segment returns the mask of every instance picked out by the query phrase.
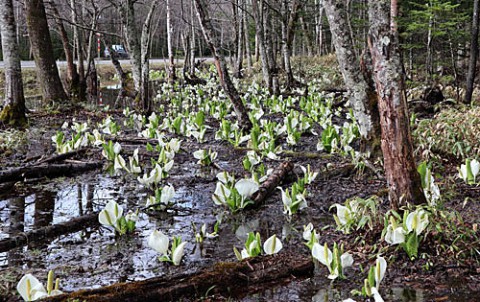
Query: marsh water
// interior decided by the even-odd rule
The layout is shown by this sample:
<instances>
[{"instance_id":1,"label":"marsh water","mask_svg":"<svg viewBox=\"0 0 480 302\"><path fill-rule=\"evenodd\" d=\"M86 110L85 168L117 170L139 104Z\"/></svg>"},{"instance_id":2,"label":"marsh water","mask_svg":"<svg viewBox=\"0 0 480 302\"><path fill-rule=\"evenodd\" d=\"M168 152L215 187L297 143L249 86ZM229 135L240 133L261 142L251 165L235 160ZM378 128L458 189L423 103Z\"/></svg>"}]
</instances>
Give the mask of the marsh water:
<instances>
[{"instance_id":1,"label":"marsh water","mask_svg":"<svg viewBox=\"0 0 480 302\"><path fill-rule=\"evenodd\" d=\"M90 228L41 242L31 242L27 246L0 253L0 282L9 283L8 290L13 293L15 284L28 271L44 282L48 272L51 268L61 280L61 289L68 292L86 288L95 288L119 282L141 280L158 276L170 276L182 273L193 273L210 267L216 263L236 260L232 247L242 248L249 231L260 232L263 240L274 234L281 239L286 250L298 251L299 255L308 255L308 249L302 241L303 226L311 222L320 230L335 224L328 207L335 203L339 203L352 196L368 196L384 185L383 181L368 181L362 182L350 177L333 180L317 180L309 189L308 208L291 218L283 214L283 208L279 191L272 195L267 203L258 210L232 214L213 204L212 194L215 189L216 174L223 169L242 177L241 159L245 152L239 151L232 152L230 146L215 142L208 145L219 153L217 167L200 167L191 155L196 149L188 145L184 147L167 181L175 187L174 207L166 212L159 212L145 209L148 191L140 185L133 176L123 173L112 174L101 170L51 180L45 179L21 183L0 193L0 240L99 211L111 200L115 201L126 211L139 211L139 217L134 234L116 237L112 229L106 227ZM326 278L326 270L318 267L314 276L306 279L296 279L288 283L278 284L254 293L231 299L242 301L341 301L350 297L361 301L362 297L354 297L349 293L356 286L348 281L332 282ZM187 242L186 252L181 265L175 266L159 261L158 254L147 245L147 238L154 229L161 230L170 237L178 236ZM425 284L417 281L403 286L393 285L383 289L385 301L419 302L430 301L432 295L423 290ZM436 298L442 301L478 301L479 293L470 291L459 281L444 285L448 295ZM195 232L205 223L210 233L216 221L220 221L219 236L213 239L207 239L201 244L195 242ZM32 154L42 154L51 147L50 132L34 134L37 138ZM310 163L315 170L325 166L327 161L306 159L300 160L292 159L297 165ZM117 92L113 89L104 91L104 105L112 105ZM123 146L132 150L137 146ZM269 162L273 168L277 162Z\"/></svg>"}]
</instances>

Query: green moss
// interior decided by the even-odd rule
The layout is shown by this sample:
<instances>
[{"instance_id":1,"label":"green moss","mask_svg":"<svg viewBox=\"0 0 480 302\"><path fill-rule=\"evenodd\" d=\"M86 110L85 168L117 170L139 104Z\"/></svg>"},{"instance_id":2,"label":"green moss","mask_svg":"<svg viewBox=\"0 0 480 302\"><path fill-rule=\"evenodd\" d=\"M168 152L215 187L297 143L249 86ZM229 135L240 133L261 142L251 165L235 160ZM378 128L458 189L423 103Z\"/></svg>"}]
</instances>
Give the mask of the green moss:
<instances>
[{"instance_id":1,"label":"green moss","mask_svg":"<svg viewBox=\"0 0 480 302\"><path fill-rule=\"evenodd\" d=\"M5 124L12 127L19 127L23 128L27 126L27 119L24 112L25 112L24 107L23 109L18 107L13 107L10 105L6 105L0 113L0 121Z\"/></svg>"}]
</instances>

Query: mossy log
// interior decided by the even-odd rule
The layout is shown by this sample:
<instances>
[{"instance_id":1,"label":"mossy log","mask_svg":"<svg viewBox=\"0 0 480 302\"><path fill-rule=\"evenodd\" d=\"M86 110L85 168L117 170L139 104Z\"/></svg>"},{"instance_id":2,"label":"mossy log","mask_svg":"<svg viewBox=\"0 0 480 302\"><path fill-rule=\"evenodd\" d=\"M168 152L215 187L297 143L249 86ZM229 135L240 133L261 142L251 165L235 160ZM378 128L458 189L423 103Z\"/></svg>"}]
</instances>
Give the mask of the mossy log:
<instances>
[{"instance_id":1,"label":"mossy log","mask_svg":"<svg viewBox=\"0 0 480 302\"><path fill-rule=\"evenodd\" d=\"M287 161L282 163L274 169L274 170L269 176L265 182L261 185L259 189L252 197L254 203L247 206L247 208L256 208L260 206L265 200L277 187L285 178L288 175L292 172L294 167L293 163Z\"/></svg>"},{"instance_id":2,"label":"mossy log","mask_svg":"<svg viewBox=\"0 0 480 302\"><path fill-rule=\"evenodd\" d=\"M15 236L6 239L0 240L0 253L8 251L14 248L20 247L28 244L34 242L44 241L49 239L53 239L59 236L80 231L89 227L99 227L98 212L94 213L75 218L69 221L45 227L25 233L21 233Z\"/></svg>"},{"instance_id":3,"label":"mossy log","mask_svg":"<svg viewBox=\"0 0 480 302\"><path fill-rule=\"evenodd\" d=\"M116 301L130 302L141 301L180 301L184 299L203 297L206 293L231 297L246 295L246 293L258 291L262 285L272 286L272 283L277 284L296 278L311 276L314 269L314 265L310 257L299 257L298 253L281 253L273 256L261 256L244 260L240 262L222 263L217 264L212 268L188 275L184 274L167 278L154 278L128 283L119 283L96 289L82 290L68 294L51 297L44 300L53 302L62 301L93 301L97 302Z\"/></svg>"},{"instance_id":4,"label":"mossy log","mask_svg":"<svg viewBox=\"0 0 480 302\"><path fill-rule=\"evenodd\" d=\"M0 171L0 183L15 181L20 181L31 178L50 177L69 176L76 173L81 172L97 169L103 166L103 162L83 162L81 163L53 164L48 165L44 164L35 166L29 166L17 168L12 169L4 171Z\"/></svg>"}]
</instances>

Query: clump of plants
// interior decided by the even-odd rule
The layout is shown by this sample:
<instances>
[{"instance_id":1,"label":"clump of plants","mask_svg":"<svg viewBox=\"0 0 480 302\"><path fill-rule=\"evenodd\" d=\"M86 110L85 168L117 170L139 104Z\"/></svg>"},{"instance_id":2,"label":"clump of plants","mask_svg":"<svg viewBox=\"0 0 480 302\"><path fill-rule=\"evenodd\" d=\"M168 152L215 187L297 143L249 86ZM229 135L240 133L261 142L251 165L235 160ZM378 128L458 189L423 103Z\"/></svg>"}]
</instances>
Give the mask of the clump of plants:
<instances>
[{"instance_id":1,"label":"clump of plants","mask_svg":"<svg viewBox=\"0 0 480 302\"><path fill-rule=\"evenodd\" d=\"M415 141L414 145L417 146L416 153L420 154L426 160L433 158L439 154L452 155L460 159L465 159L468 157L476 157L480 156L480 146L478 143L480 140L480 107L465 107L458 109L452 108L443 110L437 114L431 119L426 119L419 122L416 128L413 132L413 137Z\"/></svg>"}]
</instances>

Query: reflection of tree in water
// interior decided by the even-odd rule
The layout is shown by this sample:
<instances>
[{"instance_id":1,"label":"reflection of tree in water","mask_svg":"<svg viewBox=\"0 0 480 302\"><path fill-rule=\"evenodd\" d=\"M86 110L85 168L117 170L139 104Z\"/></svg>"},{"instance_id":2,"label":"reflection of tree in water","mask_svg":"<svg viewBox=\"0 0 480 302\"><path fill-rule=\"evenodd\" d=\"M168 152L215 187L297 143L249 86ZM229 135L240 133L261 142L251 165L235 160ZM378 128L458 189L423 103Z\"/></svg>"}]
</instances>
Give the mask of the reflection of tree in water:
<instances>
[{"instance_id":1,"label":"reflection of tree in water","mask_svg":"<svg viewBox=\"0 0 480 302\"><path fill-rule=\"evenodd\" d=\"M53 216L55 207L56 192L45 190L35 194L35 202L34 221L33 230L41 229L52 224L53 220ZM31 248L42 249L47 247L49 244L39 241L41 242L34 242L28 245Z\"/></svg>"},{"instance_id":2,"label":"reflection of tree in water","mask_svg":"<svg viewBox=\"0 0 480 302\"><path fill-rule=\"evenodd\" d=\"M24 232L25 226L25 197L16 197L9 200L10 224L8 230L8 236L13 237L20 233ZM23 259L23 253L21 252L21 248L17 249L14 249L8 252L8 266L15 266L21 264Z\"/></svg>"}]
</instances>

